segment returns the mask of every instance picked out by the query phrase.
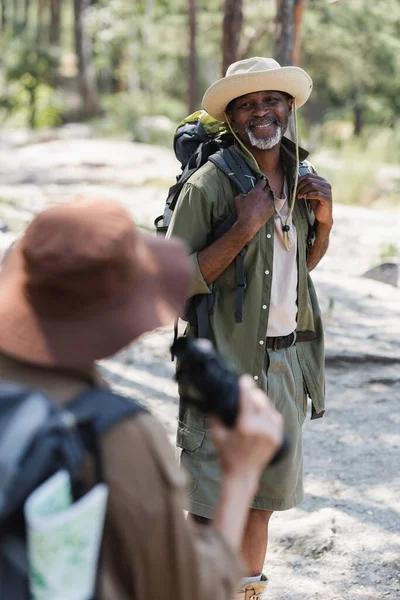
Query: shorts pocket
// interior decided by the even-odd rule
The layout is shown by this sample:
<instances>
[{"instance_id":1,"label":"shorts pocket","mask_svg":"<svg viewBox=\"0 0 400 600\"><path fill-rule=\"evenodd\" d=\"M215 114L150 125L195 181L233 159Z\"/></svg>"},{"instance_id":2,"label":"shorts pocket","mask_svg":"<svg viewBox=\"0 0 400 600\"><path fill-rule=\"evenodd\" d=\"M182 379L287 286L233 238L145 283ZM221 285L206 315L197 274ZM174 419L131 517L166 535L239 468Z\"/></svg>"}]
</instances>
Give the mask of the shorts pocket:
<instances>
[{"instance_id":1,"label":"shorts pocket","mask_svg":"<svg viewBox=\"0 0 400 600\"><path fill-rule=\"evenodd\" d=\"M203 455L202 448L206 432L179 421L178 425L177 440L177 446L182 449L181 458L181 464L186 470L188 474L188 491L189 495L194 493L197 489L202 462L202 457Z\"/></svg>"},{"instance_id":2,"label":"shorts pocket","mask_svg":"<svg viewBox=\"0 0 400 600\"><path fill-rule=\"evenodd\" d=\"M177 438L177 443L178 447L186 450L192 452L201 447L205 436L205 431L196 428L179 421L178 425Z\"/></svg>"}]
</instances>

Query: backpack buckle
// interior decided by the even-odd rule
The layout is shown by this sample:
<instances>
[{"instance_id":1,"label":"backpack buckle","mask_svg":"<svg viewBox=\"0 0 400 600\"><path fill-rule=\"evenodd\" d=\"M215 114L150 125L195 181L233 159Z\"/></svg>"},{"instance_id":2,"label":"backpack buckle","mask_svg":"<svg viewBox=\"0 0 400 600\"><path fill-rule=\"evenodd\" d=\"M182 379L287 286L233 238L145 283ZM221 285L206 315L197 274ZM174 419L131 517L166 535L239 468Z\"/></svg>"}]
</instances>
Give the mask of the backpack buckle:
<instances>
[{"instance_id":1,"label":"backpack buckle","mask_svg":"<svg viewBox=\"0 0 400 600\"><path fill-rule=\"evenodd\" d=\"M71 412L67 410L63 410L60 414L60 417L63 424L66 428L70 430L76 428L77 424L77 420L75 415Z\"/></svg>"}]
</instances>

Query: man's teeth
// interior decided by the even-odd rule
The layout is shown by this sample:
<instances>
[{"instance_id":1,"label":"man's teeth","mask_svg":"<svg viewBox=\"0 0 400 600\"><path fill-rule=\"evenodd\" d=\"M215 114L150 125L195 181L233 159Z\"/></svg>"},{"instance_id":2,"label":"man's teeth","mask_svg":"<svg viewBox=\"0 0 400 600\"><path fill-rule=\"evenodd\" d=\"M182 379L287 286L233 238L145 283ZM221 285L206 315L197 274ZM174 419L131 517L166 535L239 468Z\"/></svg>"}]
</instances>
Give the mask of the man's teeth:
<instances>
[{"instance_id":1,"label":"man's teeth","mask_svg":"<svg viewBox=\"0 0 400 600\"><path fill-rule=\"evenodd\" d=\"M262 128L260 129L266 128L273 124L273 121L269 121L259 125L253 125L253 127L258 128Z\"/></svg>"}]
</instances>

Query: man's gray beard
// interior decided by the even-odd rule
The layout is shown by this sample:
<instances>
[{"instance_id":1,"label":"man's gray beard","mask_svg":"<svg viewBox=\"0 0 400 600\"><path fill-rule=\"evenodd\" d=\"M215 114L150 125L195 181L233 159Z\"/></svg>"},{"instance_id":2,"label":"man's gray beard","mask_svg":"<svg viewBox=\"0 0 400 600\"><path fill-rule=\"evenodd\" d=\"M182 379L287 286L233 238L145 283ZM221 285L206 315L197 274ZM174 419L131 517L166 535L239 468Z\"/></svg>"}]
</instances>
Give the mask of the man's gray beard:
<instances>
[{"instance_id":1,"label":"man's gray beard","mask_svg":"<svg viewBox=\"0 0 400 600\"><path fill-rule=\"evenodd\" d=\"M248 136L251 145L261 150L269 150L273 148L280 143L283 135L281 126L278 122L276 125L276 132L274 136L266 138L257 138L253 133L250 126L246 124L245 130Z\"/></svg>"}]
</instances>

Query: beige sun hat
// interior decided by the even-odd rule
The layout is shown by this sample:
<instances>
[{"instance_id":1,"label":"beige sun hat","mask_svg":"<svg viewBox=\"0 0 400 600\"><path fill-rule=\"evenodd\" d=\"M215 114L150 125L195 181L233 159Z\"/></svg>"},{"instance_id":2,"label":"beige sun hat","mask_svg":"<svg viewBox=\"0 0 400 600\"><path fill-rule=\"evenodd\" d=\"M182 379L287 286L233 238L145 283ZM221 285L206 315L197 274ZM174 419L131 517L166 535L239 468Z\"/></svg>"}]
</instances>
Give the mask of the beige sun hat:
<instances>
[{"instance_id":1,"label":"beige sun hat","mask_svg":"<svg viewBox=\"0 0 400 600\"><path fill-rule=\"evenodd\" d=\"M220 121L225 121L225 110L230 101L243 95L254 92L268 90L274 90L288 93L296 99L296 108L302 106L310 96L313 84L311 77L301 68L292 66L282 67L273 58L254 57L233 63L228 68L225 77L217 81L208 88L203 97L202 106L212 117Z\"/></svg>"}]
</instances>

